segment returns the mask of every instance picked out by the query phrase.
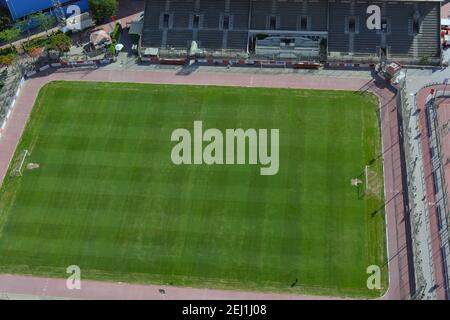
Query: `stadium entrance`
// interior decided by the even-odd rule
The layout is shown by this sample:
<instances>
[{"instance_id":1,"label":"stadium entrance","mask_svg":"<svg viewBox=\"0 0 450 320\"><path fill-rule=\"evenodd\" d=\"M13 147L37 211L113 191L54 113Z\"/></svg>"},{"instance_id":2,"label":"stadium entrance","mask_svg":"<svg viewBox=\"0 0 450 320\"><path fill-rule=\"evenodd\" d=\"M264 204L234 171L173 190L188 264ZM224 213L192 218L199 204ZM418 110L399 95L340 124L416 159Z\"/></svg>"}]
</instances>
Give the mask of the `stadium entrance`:
<instances>
[{"instance_id":1,"label":"stadium entrance","mask_svg":"<svg viewBox=\"0 0 450 320\"><path fill-rule=\"evenodd\" d=\"M288 61L319 61L321 57L326 57L326 46L320 45L325 41L326 43L327 32L315 32L277 31L269 32L262 30L251 30L249 33L249 53L257 59L264 59Z\"/></svg>"}]
</instances>

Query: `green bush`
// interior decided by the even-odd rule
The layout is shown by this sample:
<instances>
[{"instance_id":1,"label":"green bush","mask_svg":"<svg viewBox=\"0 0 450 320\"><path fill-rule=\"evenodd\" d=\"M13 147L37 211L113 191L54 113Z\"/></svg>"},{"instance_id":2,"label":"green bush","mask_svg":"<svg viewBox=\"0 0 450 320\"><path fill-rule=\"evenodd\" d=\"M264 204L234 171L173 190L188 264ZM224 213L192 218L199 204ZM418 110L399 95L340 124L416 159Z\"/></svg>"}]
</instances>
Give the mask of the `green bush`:
<instances>
[{"instance_id":1,"label":"green bush","mask_svg":"<svg viewBox=\"0 0 450 320\"><path fill-rule=\"evenodd\" d=\"M109 46L107 50L108 55L113 56L117 55L116 54L116 50L115 48L117 44L117 42L113 40L113 41Z\"/></svg>"},{"instance_id":2,"label":"green bush","mask_svg":"<svg viewBox=\"0 0 450 320\"><path fill-rule=\"evenodd\" d=\"M116 0L89 0L89 5L92 15L97 23L101 22L107 18L115 15L117 10L118 5L118 1Z\"/></svg>"},{"instance_id":3,"label":"green bush","mask_svg":"<svg viewBox=\"0 0 450 320\"><path fill-rule=\"evenodd\" d=\"M5 55L1 55L0 58L0 66L8 66L12 64L12 63L15 59L17 55L17 54L10 53L10 54Z\"/></svg>"},{"instance_id":4,"label":"green bush","mask_svg":"<svg viewBox=\"0 0 450 320\"><path fill-rule=\"evenodd\" d=\"M47 49L51 50L55 50L61 52L67 52L69 51L71 46L72 46L72 39L68 36L62 32L58 32L50 37L47 45Z\"/></svg>"},{"instance_id":5,"label":"green bush","mask_svg":"<svg viewBox=\"0 0 450 320\"><path fill-rule=\"evenodd\" d=\"M6 47L8 48L0 49L0 66L7 66L11 64L15 59L17 56L17 51L15 47Z\"/></svg>"},{"instance_id":6,"label":"green bush","mask_svg":"<svg viewBox=\"0 0 450 320\"><path fill-rule=\"evenodd\" d=\"M48 44L49 40L47 37L38 37L40 38L35 38L25 42L22 45L23 49L27 52L33 49L33 48L37 48L44 47Z\"/></svg>"},{"instance_id":7,"label":"green bush","mask_svg":"<svg viewBox=\"0 0 450 320\"><path fill-rule=\"evenodd\" d=\"M53 34L48 37L42 37L30 40L30 41L23 43L23 47L24 51L28 52L34 48L38 48L45 47L50 50L56 50L62 52L68 52L72 44L72 39L67 35L60 31Z\"/></svg>"},{"instance_id":8,"label":"green bush","mask_svg":"<svg viewBox=\"0 0 450 320\"><path fill-rule=\"evenodd\" d=\"M120 23L116 23L116 24L111 36L112 40L117 42L119 41L121 30L122 32L122 28L120 24Z\"/></svg>"},{"instance_id":9,"label":"green bush","mask_svg":"<svg viewBox=\"0 0 450 320\"><path fill-rule=\"evenodd\" d=\"M8 29L5 29L0 32L0 41L3 41L7 43L12 47L13 46L13 42L19 38L21 34L21 33L20 29L14 26Z\"/></svg>"},{"instance_id":10,"label":"green bush","mask_svg":"<svg viewBox=\"0 0 450 320\"><path fill-rule=\"evenodd\" d=\"M3 55L13 54L17 54L17 51L15 47L6 47L2 49L0 49L0 56Z\"/></svg>"},{"instance_id":11,"label":"green bush","mask_svg":"<svg viewBox=\"0 0 450 320\"><path fill-rule=\"evenodd\" d=\"M6 29L11 27L12 23L11 19L7 10L7 9L4 8L0 6L0 32Z\"/></svg>"}]
</instances>

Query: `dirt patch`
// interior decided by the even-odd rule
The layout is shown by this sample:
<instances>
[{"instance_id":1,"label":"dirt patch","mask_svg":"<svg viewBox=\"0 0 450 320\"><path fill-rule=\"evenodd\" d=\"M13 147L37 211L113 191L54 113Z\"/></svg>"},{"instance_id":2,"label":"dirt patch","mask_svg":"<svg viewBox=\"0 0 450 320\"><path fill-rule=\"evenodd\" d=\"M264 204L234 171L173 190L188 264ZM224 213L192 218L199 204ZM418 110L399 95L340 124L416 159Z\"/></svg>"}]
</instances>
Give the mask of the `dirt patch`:
<instances>
[{"instance_id":1,"label":"dirt patch","mask_svg":"<svg viewBox=\"0 0 450 320\"><path fill-rule=\"evenodd\" d=\"M26 168L28 169L26 170L31 170L29 171L35 170L40 168L40 165L35 163L29 163Z\"/></svg>"}]
</instances>

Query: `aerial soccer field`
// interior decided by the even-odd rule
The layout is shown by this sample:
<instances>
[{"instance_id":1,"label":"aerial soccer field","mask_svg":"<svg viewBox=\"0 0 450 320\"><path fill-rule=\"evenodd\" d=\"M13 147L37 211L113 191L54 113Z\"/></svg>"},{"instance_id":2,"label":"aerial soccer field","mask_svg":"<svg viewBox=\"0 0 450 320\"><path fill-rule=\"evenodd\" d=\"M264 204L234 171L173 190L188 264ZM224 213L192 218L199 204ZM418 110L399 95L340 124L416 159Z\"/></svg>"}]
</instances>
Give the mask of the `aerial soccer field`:
<instances>
[{"instance_id":1,"label":"aerial soccer field","mask_svg":"<svg viewBox=\"0 0 450 320\"><path fill-rule=\"evenodd\" d=\"M65 278L68 265L79 265L83 279L89 279L243 290L346 296L376 297L387 289L387 272L382 164L377 100L371 95L344 91L327 91L224 87L123 84L75 82L53 82L42 89L0 191L0 273L27 274ZM181 127L193 132L194 121L202 121L204 129L215 128L224 132L230 128L279 129L279 168L275 175L260 175L260 164L210 165L205 164L177 165L170 159L176 142L171 141L172 132ZM382 289L367 290L367 268L372 265L380 266L382 273Z\"/></svg>"}]
</instances>

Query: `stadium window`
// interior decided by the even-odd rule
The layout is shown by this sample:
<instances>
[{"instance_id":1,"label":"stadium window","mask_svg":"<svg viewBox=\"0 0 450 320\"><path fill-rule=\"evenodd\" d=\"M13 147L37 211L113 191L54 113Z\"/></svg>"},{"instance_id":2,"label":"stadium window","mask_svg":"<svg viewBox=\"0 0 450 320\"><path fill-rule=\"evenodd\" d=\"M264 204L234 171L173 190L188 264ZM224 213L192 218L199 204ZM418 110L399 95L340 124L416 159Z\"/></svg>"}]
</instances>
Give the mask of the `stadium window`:
<instances>
[{"instance_id":1,"label":"stadium window","mask_svg":"<svg viewBox=\"0 0 450 320\"><path fill-rule=\"evenodd\" d=\"M222 29L227 30L229 29L230 21L230 19L228 15L224 15L223 18Z\"/></svg>"},{"instance_id":2,"label":"stadium window","mask_svg":"<svg viewBox=\"0 0 450 320\"><path fill-rule=\"evenodd\" d=\"M437 182L437 177L435 172L432 172L433 184L433 190L435 195L439 192L438 181Z\"/></svg>"},{"instance_id":3,"label":"stadium window","mask_svg":"<svg viewBox=\"0 0 450 320\"><path fill-rule=\"evenodd\" d=\"M413 16L412 19L412 32L413 34L417 34L420 33L420 13L417 11L416 11Z\"/></svg>"},{"instance_id":4,"label":"stadium window","mask_svg":"<svg viewBox=\"0 0 450 320\"><path fill-rule=\"evenodd\" d=\"M169 28L170 15L168 14L164 14L163 19L163 28Z\"/></svg>"},{"instance_id":5,"label":"stadium window","mask_svg":"<svg viewBox=\"0 0 450 320\"><path fill-rule=\"evenodd\" d=\"M301 31L305 31L308 30L308 18L307 16L304 16L300 17L300 29Z\"/></svg>"},{"instance_id":6,"label":"stadium window","mask_svg":"<svg viewBox=\"0 0 450 320\"><path fill-rule=\"evenodd\" d=\"M276 30L277 28L277 17L275 16L270 16L269 19L269 29L272 30Z\"/></svg>"},{"instance_id":7,"label":"stadium window","mask_svg":"<svg viewBox=\"0 0 450 320\"><path fill-rule=\"evenodd\" d=\"M381 29L383 32L387 32L388 30L388 22L386 18L382 18L381 21Z\"/></svg>"},{"instance_id":8,"label":"stadium window","mask_svg":"<svg viewBox=\"0 0 450 320\"><path fill-rule=\"evenodd\" d=\"M437 217L439 217L438 222L438 230L441 231L443 227L442 217L441 212L441 206L439 205L437 205L436 208Z\"/></svg>"},{"instance_id":9,"label":"stadium window","mask_svg":"<svg viewBox=\"0 0 450 320\"><path fill-rule=\"evenodd\" d=\"M348 32L351 33L355 33L356 31L356 21L355 17L349 17L348 20Z\"/></svg>"},{"instance_id":10,"label":"stadium window","mask_svg":"<svg viewBox=\"0 0 450 320\"><path fill-rule=\"evenodd\" d=\"M193 27L194 29L198 29L199 28L200 16L196 14L194 14L193 19Z\"/></svg>"},{"instance_id":11,"label":"stadium window","mask_svg":"<svg viewBox=\"0 0 450 320\"><path fill-rule=\"evenodd\" d=\"M413 19L413 23L412 26L413 32L414 34L418 34L420 31L420 23L419 19Z\"/></svg>"}]
</instances>

